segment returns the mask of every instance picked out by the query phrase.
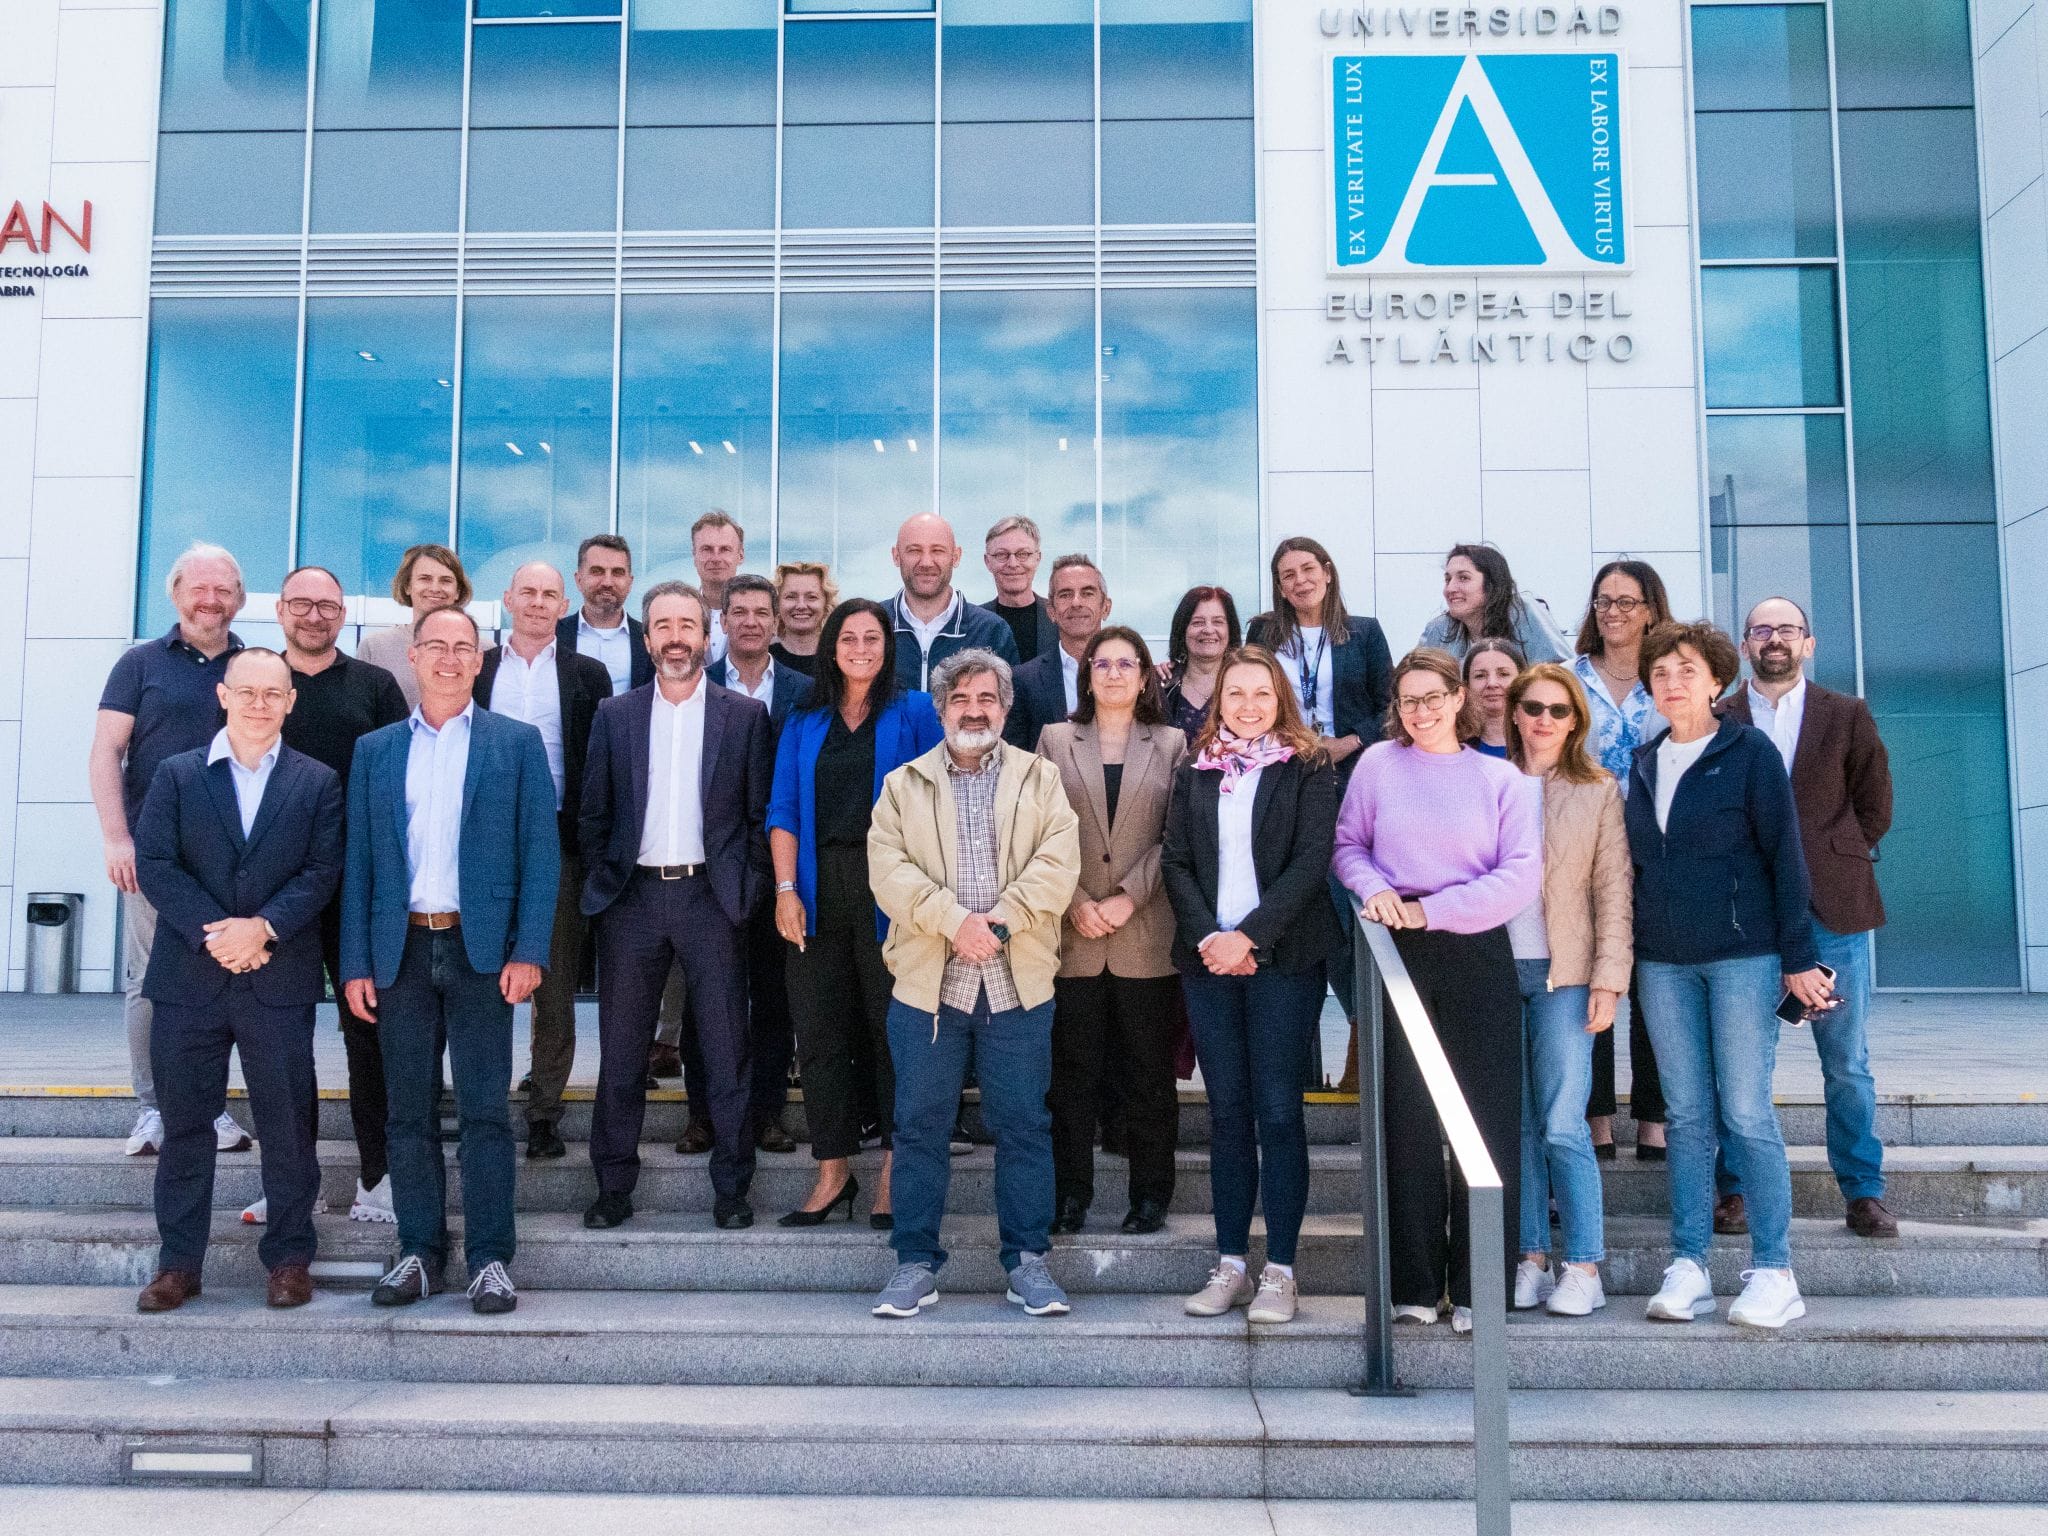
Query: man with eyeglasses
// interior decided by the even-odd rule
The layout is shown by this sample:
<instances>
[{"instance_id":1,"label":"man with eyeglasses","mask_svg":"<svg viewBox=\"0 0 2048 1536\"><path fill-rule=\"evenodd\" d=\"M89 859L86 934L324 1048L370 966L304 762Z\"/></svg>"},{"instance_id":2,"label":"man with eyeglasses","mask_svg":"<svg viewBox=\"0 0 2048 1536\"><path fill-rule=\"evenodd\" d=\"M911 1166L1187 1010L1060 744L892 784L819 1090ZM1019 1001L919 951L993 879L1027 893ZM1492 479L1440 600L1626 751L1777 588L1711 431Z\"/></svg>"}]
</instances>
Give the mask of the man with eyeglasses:
<instances>
[{"instance_id":1,"label":"man with eyeglasses","mask_svg":"<svg viewBox=\"0 0 2048 1536\"><path fill-rule=\"evenodd\" d=\"M1057 632L1050 607L1034 590L1036 573L1041 559L1040 529L1031 518L1014 514L992 524L985 535L984 563L995 583L996 598L979 606L1002 619L1009 628L1021 663L1028 663L1057 644Z\"/></svg>"},{"instance_id":2,"label":"man with eyeglasses","mask_svg":"<svg viewBox=\"0 0 2048 1536\"><path fill-rule=\"evenodd\" d=\"M1089 556L1070 553L1056 558L1049 584L1051 610L1057 629L1057 644L1014 672L1015 703L1004 729L1005 740L1027 751L1035 750L1043 726L1066 721L1077 707L1079 661L1089 642L1106 621L1112 608L1103 576Z\"/></svg>"},{"instance_id":3,"label":"man with eyeglasses","mask_svg":"<svg viewBox=\"0 0 2048 1536\"><path fill-rule=\"evenodd\" d=\"M1876 1096L1869 1064L1866 1023L1871 989L1871 932L1886 922L1875 873L1879 844L1892 820L1892 785L1885 748L1866 702L1809 681L1803 669L1817 647L1806 612L1790 599L1773 596L1758 603L1747 616L1741 648L1751 667L1751 679L1722 706L1723 712L1768 734L1778 748L1791 780L1811 886L1811 924L1820 961L1837 973L1832 988L1841 1005L1814 1018L1809 1026L1823 1068L1828 1156L1846 1207L1846 1226L1866 1238L1896 1237L1898 1224L1884 1205L1883 1147L1874 1129ZM1716 1231L1747 1231L1743 1196L1732 1174L1723 1169L1715 1216Z\"/></svg>"}]
</instances>

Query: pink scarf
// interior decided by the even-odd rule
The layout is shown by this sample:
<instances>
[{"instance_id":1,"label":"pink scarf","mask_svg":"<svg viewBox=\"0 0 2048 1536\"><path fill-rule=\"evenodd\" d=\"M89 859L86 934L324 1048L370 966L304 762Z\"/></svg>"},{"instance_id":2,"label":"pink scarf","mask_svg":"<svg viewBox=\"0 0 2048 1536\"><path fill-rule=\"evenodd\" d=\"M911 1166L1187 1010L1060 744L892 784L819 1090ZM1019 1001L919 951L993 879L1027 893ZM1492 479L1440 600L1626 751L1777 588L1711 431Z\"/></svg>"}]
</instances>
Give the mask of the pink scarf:
<instances>
[{"instance_id":1,"label":"pink scarf","mask_svg":"<svg viewBox=\"0 0 2048 1536\"><path fill-rule=\"evenodd\" d=\"M1226 728L1196 756L1192 766L1198 770L1220 771L1223 775L1219 793L1231 794L1244 776L1266 766L1290 760L1295 754L1293 748L1277 740L1269 733L1248 741L1231 734Z\"/></svg>"}]
</instances>

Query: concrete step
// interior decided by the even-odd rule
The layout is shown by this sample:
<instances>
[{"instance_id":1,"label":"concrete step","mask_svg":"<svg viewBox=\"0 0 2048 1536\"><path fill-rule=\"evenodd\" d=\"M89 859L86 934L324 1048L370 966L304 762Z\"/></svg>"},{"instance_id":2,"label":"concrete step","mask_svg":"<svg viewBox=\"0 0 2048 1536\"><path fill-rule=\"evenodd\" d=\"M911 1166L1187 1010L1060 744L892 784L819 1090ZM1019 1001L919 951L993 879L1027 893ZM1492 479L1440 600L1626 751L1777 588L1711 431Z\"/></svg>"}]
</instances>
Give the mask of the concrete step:
<instances>
[{"instance_id":1,"label":"concrete step","mask_svg":"<svg viewBox=\"0 0 2048 1536\"><path fill-rule=\"evenodd\" d=\"M1249 1326L1240 1312L1212 1320L1186 1317L1179 1296L1088 1295L1055 1327L1033 1326L998 1294L943 1293L939 1305L912 1325L871 1316L867 1295L528 1290L509 1318L476 1318L459 1291L405 1309L375 1309L362 1294L324 1290L303 1310L269 1311L256 1290L214 1288L171 1315L140 1316L129 1287L0 1286L0 1375L193 1375L246 1378L311 1377L369 1381L763 1386L1346 1387L1363 1377L1361 1299L1309 1295L1292 1326ZM2048 1382L2048 1298L1816 1298L1810 1316L1771 1335L1712 1320L1677 1326L1646 1321L1641 1296L1612 1296L1606 1310L1584 1320L1512 1313L1509 1328L1510 1382L1519 1388L1631 1389L1649 1380L1669 1389L2026 1390ZM1470 1388L1470 1342L1445 1327L1398 1328L1397 1374L1416 1388Z\"/></svg>"},{"instance_id":2,"label":"concrete step","mask_svg":"<svg viewBox=\"0 0 2048 1536\"><path fill-rule=\"evenodd\" d=\"M765 1223L744 1231L720 1231L702 1214L647 1213L612 1231L589 1232L574 1213L530 1213L519 1220L518 1283L541 1290L617 1290L865 1292L881 1287L894 1267L887 1234L843 1222L801 1231ZM2037 1296L2048 1294L2048 1219L1903 1221L1898 1240L1878 1242L1856 1237L1835 1220L1796 1218L1791 1244L1802 1289L1810 1296ZM142 1210L80 1207L64 1209L0 1208L0 1284L140 1285L152 1271L158 1247L154 1219ZM1052 1266L1062 1284L1078 1293L1181 1294L1199 1288L1215 1255L1213 1224L1200 1214L1175 1214L1161 1233L1131 1238L1109 1229L1053 1239ZM1311 1215L1305 1224L1296 1265L1304 1291L1325 1295L1358 1294L1360 1227L1357 1216ZM1668 1223L1656 1217L1619 1217L1608 1223L1607 1287L1618 1294L1652 1293L1668 1259ZM370 1277L394 1253L395 1231L332 1215L320 1218L322 1278ZM949 1217L944 1235L954 1254L946 1284L966 1291L994 1291L1003 1285L992 1216ZM223 1212L216 1220L206 1273L210 1283L247 1286L262 1280L255 1250L258 1230ZM1708 1263L1722 1294L1734 1295L1749 1259L1746 1239L1717 1239ZM1262 1260L1263 1227L1254 1224L1253 1258ZM459 1257L451 1260L450 1282L461 1277Z\"/></svg>"},{"instance_id":3,"label":"concrete step","mask_svg":"<svg viewBox=\"0 0 2048 1536\"><path fill-rule=\"evenodd\" d=\"M133 1377L0 1379L0 1481L108 1485L125 1481L132 1450L247 1452L263 1487L702 1493L1150 1497L1439 1499L1466 1496L1471 1477L1470 1396L1452 1391L1364 1400L1327 1388L768 1387L346 1382L310 1378L258 1380ZM2048 1498L2048 1393L1557 1391L1518 1392L1510 1402L1515 1490L1524 1498L2041 1501ZM1053 1333L1061 1324L1015 1320L1016 1327Z\"/></svg>"},{"instance_id":4,"label":"concrete step","mask_svg":"<svg viewBox=\"0 0 2048 1536\"><path fill-rule=\"evenodd\" d=\"M1887 1203L1897 1215L2048 1217L2048 1147L1898 1147L1887 1153ZM121 1142L103 1138L20 1137L0 1138L0 1175L10 1204L150 1206L155 1159L125 1156ZM641 1148L643 1168L634 1204L648 1211L707 1212L713 1207L707 1154L684 1156L667 1143L647 1142ZM519 1157L519 1209L527 1211L582 1211L596 1194L586 1142L573 1142L563 1159L536 1163ZM1602 1165L1607 1212L1616 1215L1668 1212L1668 1166L1624 1158ZM792 1154L759 1154L751 1198L759 1211L775 1214L798 1207L814 1187L815 1165L805 1149ZM1358 1156L1356 1146L1312 1146L1309 1211L1335 1214L1358 1208ZM1844 1204L1821 1146L1790 1147L1795 1214L1839 1218ZM994 1211L993 1149L979 1148L953 1161L950 1208L966 1214ZM258 1153L221 1154L213 1193L217 1208L238 1210L261 1195ZM334 1208L345 1208L355 1189L359 1166L353 1141L320 1142L324 1197ZM1208 1150L1186 1147L1177 1153L1176 1211L1211 1211ZM1128 1207L1126 1161L1099 1153L1093 1221L1114 1227ZM878 1181L879 1152L869 1152L854 1163L864 1188L856 1210L865 1217ZM459 1199L460 1171L454 1145L446 1147L451 1199Z\"/></svg>"}]
</instances>

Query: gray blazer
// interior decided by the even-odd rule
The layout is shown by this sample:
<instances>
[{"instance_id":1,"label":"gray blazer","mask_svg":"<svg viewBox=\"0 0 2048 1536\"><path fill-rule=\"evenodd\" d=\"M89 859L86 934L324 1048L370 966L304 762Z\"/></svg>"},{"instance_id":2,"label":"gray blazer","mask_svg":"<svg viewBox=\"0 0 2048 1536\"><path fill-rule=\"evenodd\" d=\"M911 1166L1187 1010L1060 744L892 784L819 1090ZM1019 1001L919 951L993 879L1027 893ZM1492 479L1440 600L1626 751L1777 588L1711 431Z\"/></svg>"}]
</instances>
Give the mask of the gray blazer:
<instances>
[{"instance_id":1,"label":"gray blazer","mask_svg":"<svg viewBox=\"0 0 2048 1536\"><path fill-rule=\"evenodd\" d=\"M1087 977L1110 971L1129 980L1174 975L1171 953L1175 921L1160 875L1163 836L1174 775L1187 746L1183 732L1171 726L1135 724L1128 740L1114 828L1109 822L1098 731L1093 724L1061 722L1047 725L1040 735L1037 752L1056 766L1079 822L1081 872L1073 903L1125 894L1137 909L1127 923L1108 939L1086 939L1069 921L1062 925L1060 977Z\"/></svg>"}]
</instances>

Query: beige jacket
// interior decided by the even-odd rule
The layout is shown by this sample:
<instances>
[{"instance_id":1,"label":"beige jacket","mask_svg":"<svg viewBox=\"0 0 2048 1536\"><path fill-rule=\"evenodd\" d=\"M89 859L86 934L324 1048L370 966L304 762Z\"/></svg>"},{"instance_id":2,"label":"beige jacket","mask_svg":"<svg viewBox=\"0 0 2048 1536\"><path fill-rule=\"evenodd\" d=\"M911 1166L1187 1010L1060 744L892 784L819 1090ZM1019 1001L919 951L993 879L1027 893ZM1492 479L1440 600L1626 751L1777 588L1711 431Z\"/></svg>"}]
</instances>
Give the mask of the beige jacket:
<instances>
[{"instance_id":1,"label":"beige jacket","mask_svg":"<svg viewBox=\"0 0 2048 1536\"><path fill-rule=\"evenodd\" d=\"M957 884L956 809L943 743L888 774L873 812L868 842L869 877L877 904L891 922L882 953L895 980L894 997L913 1008L936 1014L951 938L970 914L953 893ZM1053 764L1008 744L997 745L1002 762L996 793L998 877L1004 888L988 919L1009 926L1007 956L1022 1005L1028 1009L1050 1002L1059 961L1060 929L1079 876L1078 823Z\"/></svg>"},{"instance_id":2,"label":"beige jacket","mask_svg":"<svg viewBox=\"0 0 2048 1536\"><path fill-rule=\"evenodd\" d=\"M1170 956L1175 924L1160 873L1164 828L1175 772L1185 749L1185 733L1171 726L1134 724L1127 745L1114 827L1109 821L1099 734L1094 724L1047 724L1038 740L1038 753L1058 767L1066 794L1079 819L1080 882L1071 904L1123 894L1135 905L1131 918L1108 939L1087 939L1069 921L1062 936L1060 977L1091 977L1109 971L1122 978L1157 978L1176 974Z\"/></svg>"},{"instance_id":3,"label":"beige jacket","mask_svg":"<svg viewBox=\"0 0 2048 1536\"><path fill-rule=\"evenodd\" d=\"M1544 781L1543 901L1552 988L1587 985L1620 993L1627 991L1632 964L1632 867L1619 788L1609 776L1591 784L1573 783L1551 773Z\"/></svg>"}]
</instances>

